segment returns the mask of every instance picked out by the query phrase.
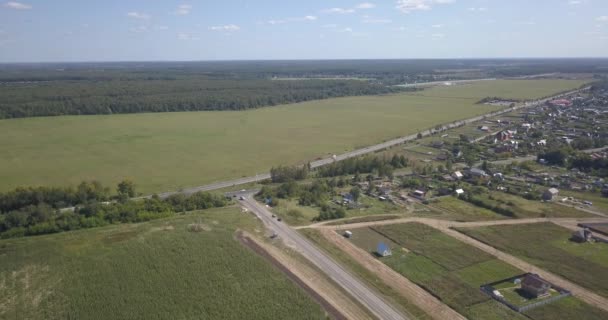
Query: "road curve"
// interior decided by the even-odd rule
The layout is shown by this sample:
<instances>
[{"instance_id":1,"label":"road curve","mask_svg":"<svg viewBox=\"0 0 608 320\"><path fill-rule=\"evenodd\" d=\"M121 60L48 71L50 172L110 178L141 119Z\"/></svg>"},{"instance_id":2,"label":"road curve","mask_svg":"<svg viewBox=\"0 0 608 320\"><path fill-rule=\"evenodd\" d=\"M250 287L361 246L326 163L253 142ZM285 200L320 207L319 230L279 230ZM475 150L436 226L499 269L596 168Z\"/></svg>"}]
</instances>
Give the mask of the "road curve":
<instances>
[{"instance_id":1,"label":"road curve","mask_svg":"<svg viewBox=\"0 0 608 320\"><path fill-rule=\"evenodd\" d=\"M253 199L251 195L244 195L241 204L247 209L256 214L268 228L272 230L288 245L293 247L320 269L324 272L342 288L380 319L387 320L409 319L410 318L385 301L374 291L369 288L358 279L343 268L322 251L312 244L303 236L287 225L272 218L272 213Z\"/></svg>"}]
</instances>

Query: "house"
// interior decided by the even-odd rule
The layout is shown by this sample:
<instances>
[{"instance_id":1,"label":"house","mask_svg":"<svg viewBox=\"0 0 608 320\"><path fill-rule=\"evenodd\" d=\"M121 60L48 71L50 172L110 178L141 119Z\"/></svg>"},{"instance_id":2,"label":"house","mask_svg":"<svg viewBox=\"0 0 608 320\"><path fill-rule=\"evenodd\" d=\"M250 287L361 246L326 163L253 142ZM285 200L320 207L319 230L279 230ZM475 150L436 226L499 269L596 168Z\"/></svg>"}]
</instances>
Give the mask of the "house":
<instances>
[{"instance_id":1,"label":"house","mask_svg":"<svg viewBox=\"0 0 608 320\"><path fill-rule=\"evenodd\" d=\"M505 131L501 131L497 133L496 136L495 135L497 141L506 141L510 140L512 136L511 135L509 132Z\"/></svg>"},{"instance_id":2,"label":"house","mask_svg":"<svg viewBox=\"0 0 608 320\"><path fill-rule=\"evenodd\" d=\"M551 284L546 281L536 274L527 274L524 278L521 283L521 289L528 295L532 297L536 298L544 296L548 294L551 288Z\"/></svg>"},{"instance_id":3,"label":"house","mask_svg":"<svg viewBox=\"0 0 608 320\"><path fill-rule=\"evenodd\" d=\"M584 228L586 229L579 230L573 233L571 239L573 241L581 243L589 242L593 240L593 236L591 232L588 228Z\"/></svg>"},{"instance_id":4,"label":"house","mask_svg":"<svg viewBox=\"0 0 608 320\"><path fill-rule=\"evenodd\" d=\"M559 191L559 190L555 188L550 188L546 190L542 195L543 200L549 201L554 200L557 195L558 197Z\"/></svg>"},{"instance_id":5,"label":"house","mask_svg":"<svg viewBox=\"0 0 608 320\"><path fill-rule=\"evenodd\" d=\"M424 191L418 190L414 190L414 191L410 193L411 196L421 200L424 200L426 196L426 193Z\"/></svg>"},{"instance_id":6,"label":"house","mask_svg":"<svg viewBox=\"0 0 608 320\"><path fill-rule=\"evenodd\" d=\"M485 132L489 132L490 131L489 127L485 126L482 126L478 127L478 129Z\"/></svg>"},{"instance_id":7,"label":"house","mask_svg":"<svg viewBox=\"0 0 608 320\"><path fill-rule=\"evenodd\" d=\"M454 181L454 179L451 175L447 174L442 176L442 180L447 181Z\"/></svg>"},{"instance_id":8,"label":"house","mask_svg":"<svg viewBox=\"0 0 608 320\"><path fill-rule=\"evenodd\" d=\"M385 257L393 255L389 246L382 242L380 242L377 247L376 253L381 257Z\"/></svg>"},{"instance_id":9,"label":"house","mask_svg":"<svg viewBox=\"0 0 608 320\"><path fill-rule=\"evenodd\" d=\"M463 178L463 174L459 171L455 171L452 175L453 178L457 180L459 180Z\"/></svg>"},{"instance_id":10,"label":"house","mask_svg":"<svg viewBox=\"0 0 608 320\"><path fill-rule=\"evenodd\" d=\"M455 190L455 192L456 196L460 196L460 195L464 194L464 190L462 189L459 189Z\"/></svg>"},{"instance_id":11,"label":"house","mask_svg":"<svg viewBox=\"0 0 608 320\"><path fill-rule=\"evenodd\" d=\"M572 106L572 101L571 101L567 99L557 99L549 102L549 104L553 105L554 106L564 107L568 107Z\"/></svg>"},{"instance_id":12,"label":"house","mask_svg":"<svg viewBox=\"0 0 608 320\"><path fill-rule=\"evenodd\" d=\"M469 174L472 176L477 177L486 177L487 175L487 173L483 170L477 168L473 168L469 170Z\"/></svg>"}]
</instances>

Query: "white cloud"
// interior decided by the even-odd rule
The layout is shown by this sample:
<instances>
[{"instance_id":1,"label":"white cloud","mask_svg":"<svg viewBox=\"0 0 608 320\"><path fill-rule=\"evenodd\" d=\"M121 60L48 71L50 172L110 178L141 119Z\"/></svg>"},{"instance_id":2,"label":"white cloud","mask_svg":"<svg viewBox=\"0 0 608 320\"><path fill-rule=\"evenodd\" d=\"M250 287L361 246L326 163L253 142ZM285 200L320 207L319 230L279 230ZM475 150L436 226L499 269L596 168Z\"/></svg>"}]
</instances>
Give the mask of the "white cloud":
<instances>
[{"instance_id":1,"label":"white cloud","mask_svg":"<svg viewBox=\"0 0 608 320\"><path fill-rule=\"evenodd\" d=\"M372 3L366 2L365 3L361 3L355 6L355 9L371 9L376 7L376 5Z\"/></svg>"},{"instance_id":2,"label":"white cloud","mask_svg":"<svg viewBox=\"0 0 608 320\"><path fill-rule=\"evenodd\" d=\"M192 6L187 4L182 4L178 6L178 8L173 12L177 15L188 15L190 12L192 8Z\"/></svg>"},{"instance_id":3,"label":"white cloud","mask_svg":"<svg viewBox=\"0 0 608 320\"><path fill-rule=\"evenodd\" d=\"M349 33L351 33L353 32L353 29L349 27L345 28L342 29L336 31L338 32Z\"/></svg>"},{"instance_id":4,"label":"white cloud","mask_svg":"<svg viewBox=\"0 0 608 320\"><path fill-rule=\"evenodd\" d=\"M354 13L355 11L355 9L347 8L338 8L336 7L334 8L325 9L321 12L329 14L347 14Z\"/></svg>"},{"instance_id":5,"label":"white cloud","mask_svg":"<svg viewBox=\"0 0 608 320\"><path fill-rule=\"evenodd\" d=\"M434 28L441 28L445 25L441 24L435 24L430 27Z\"/></svg>"},{"instance_id":6,"label":"white cloud","mask_svg":"<svg viewBox=\"0 0 608 320\"><path fill-rule=\"evenodd\" d=\"M180 40L184 41L193 40L199 40L199 38L189 33L181 32L177 34L177 39Z\"/></svg>"},{"instance_id":7,"label":"white cloud","mask_svg":"<svg viewBox=\"0 0 608 320\"><path fill-rule=\"evenodd\" d=\"M583 1L579 0L572 0L568 1L568 4L571 5L578 5L583 3Z\"/></svg>"},{"instance_id":8,"label":"white cloud","mask_svg":"<svg viewBox=\"0 0 608 320\"><path fill-rule=\"evenodd\" d=\"M404 13L409 13L413 11L426 10L430 10L434 4L447 4L455 2L455 0L397 0L396 8Z\"/></svg>"},{"instance_id":9,"label":"white cloud","mask_svg":"<svg viewBox=\"0 0 608 320\"><path fill-rule=\"evenodd\" d=\"M363 17L365 18L361 21L364 23L369 24L388 24L392 23L392 21L391 19L381 18Z\"/></svg>"},{"instance_id":10,"label":"white cloud","mask_svg":"<svg viewBox=\"0 0 608 320\"><path fill-rule=\"evenodd\" d=\"M167 30L170 28L167 26L158 26L157 29L160 30L165 31L163 30Z\"/></svg>"},{"instance_id":11,"label":"white cloud","mask_svg":"<svg viewBox=\"0 0 608 320\"><path fill-rule=\"evenodd\" d=\"M487 11L487 8L483 7L471 7L467 9L468 11L477 12L483 12Z\"/></svg>"},{"instance_id":12,"label":"white cloud","mask_svg":"<svg viewBox=\"0 0 608 320\"><path fill-rule=\"evenodd\" d=\"M321 27L323 28L336 28L339 26L336 24L326 24Z\"/></svg>"},{"instance_id":13,"label":"white cloud","mask_svg":"<svg viewBox=\"0 0 608 320\"><path fill-rule=\"evenodd\" d=\"M10 1L4 4L4 6L8 8L19 10L27 10L32 9L32 7L31 5L13 1Z\"/></svg>"},{"instance_id":14,"label":"white cloud","mask_svg":"<svg viewBox=\"0 0 608 320\"><path fill-rule=\"evenodd\" d=\"M601 17L597 17L596 20L596 21L603 22L608 22L608 16L599 16Z\"/></svg>"},{"instance_id":15,"label":"white cloud","mask_svg":"<svg viewBox=\"0 0 608 320\"><path fill-rule=\"evenodd\" d=\"M146 20L150 19L152 17L148 14L139 12L129 12L128 11L127 16L135 19Z\"/></svg>"},{"instance_id":16,"label":"white cloud","mask_svg":"<svg viewBox=\"0 0 608 320\"><path fill-rule=\"evenodd\" d=\"M445 34L441 33L435 33L430 36L434 39L441 39L445 37Z\"/></svg>"},{"instance_id":17,"label":"white cloud","mask_svg":"<svg viewBox=\"0 0 608 320\"><path fill-rule=\"evenodd\" d=\"M209 27L209 30L216 31L223 31L230 32L239 31L241 28L239 26L232 24L228 24L230 25L215 26Z\"/></svg>"},{"instance_id":18,"label":"white cloud","mask_svg":"<svg viewBox=\"0 0 608 320\"><path fill-rule=\"evenodd\" d=\"M318 19L316 16L308 15L307 16L299 17L295 17L283 19L274 19L266 21L265 23L271 25L278 25L287 23L292 22L299 22L314 21Z\"/></svg>"}]
</instances>

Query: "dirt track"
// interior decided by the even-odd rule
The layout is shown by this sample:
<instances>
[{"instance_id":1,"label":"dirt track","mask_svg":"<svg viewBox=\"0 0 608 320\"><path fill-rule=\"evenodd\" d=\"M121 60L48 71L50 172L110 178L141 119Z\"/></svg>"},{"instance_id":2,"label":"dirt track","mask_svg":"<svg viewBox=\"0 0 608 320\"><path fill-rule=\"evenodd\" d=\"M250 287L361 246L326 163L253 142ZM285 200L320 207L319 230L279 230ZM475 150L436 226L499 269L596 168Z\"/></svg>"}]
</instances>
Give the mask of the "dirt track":
<instances>
[{"instance_id":1,"label":"dirt track","mask_svg":"<svg viewBox=\"0 0 608 320\"><path fill-rule=\"evenodd\" d=\"M319 229L322 235L342 250L358 261L361 265L375 274L387 284L407 299L411 301L432 317L439 320L452 319L467 319L452 309L420 287L398 273L363 250L357 247L332 230L328 229Z\"/></svg>"},{"instance_id":2,"label":"dirt track","mask_svg":"<svg viewBox=\"0 0 608 320\"><path fill-rule=\"evenodd\" d=\"M603 310L608 311L608 299L552 273L537 267L521 259L498 250L477 240L452 229L454 227L477 227L499 225L527 224L531 223L550 222L567 227L572 228L578 223L583 222L607 222L607 219L597 218L586 218L582 219L564 218L549 218L505 220L472 222L457 222L441 220L421 218L406 218L393 220L372 222L359 223L347 225L329 226L317 225L315 227L323 231L329 239L329 234L335 234L330 238L336 243L340 243L335 239L342 238L334 230L352 229L356 228L383 225L413 222L422 223L439 230L459 240L482 250L513 266L525 271L535 273L551 282L572 292L572 294L582 300ZM394 280L389 280L386 284L390 284ZM343 242L348 242L342 239ZM380 264L384 265L375 259Z\"/></svg>"}]
</instances>

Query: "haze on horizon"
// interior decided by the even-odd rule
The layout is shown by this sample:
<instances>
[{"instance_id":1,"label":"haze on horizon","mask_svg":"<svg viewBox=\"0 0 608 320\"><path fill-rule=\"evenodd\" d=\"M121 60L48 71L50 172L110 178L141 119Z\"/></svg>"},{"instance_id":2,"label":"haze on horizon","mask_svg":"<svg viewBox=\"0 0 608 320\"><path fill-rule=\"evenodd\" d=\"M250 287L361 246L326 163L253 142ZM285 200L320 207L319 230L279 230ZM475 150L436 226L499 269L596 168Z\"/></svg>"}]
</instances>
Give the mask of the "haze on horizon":
<instances>
[{"instance_id":1,"label":"haze on horizon","mask_svg":"<svg viewBox=\"0 0 608 320\"><path fill-rule=\"evenodd\" d=\"M313 1L287 3L278 0L246 1L239 0L213 1L170 1L154 2L145 0L92 2L71 0L44 1L40 0L21 0L0 2L0 63L27 62L213 60L330 59L482 58L608 57L608 0L545 0L531 1L461 0Z\"/></svg>"}]
</instances>

